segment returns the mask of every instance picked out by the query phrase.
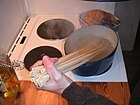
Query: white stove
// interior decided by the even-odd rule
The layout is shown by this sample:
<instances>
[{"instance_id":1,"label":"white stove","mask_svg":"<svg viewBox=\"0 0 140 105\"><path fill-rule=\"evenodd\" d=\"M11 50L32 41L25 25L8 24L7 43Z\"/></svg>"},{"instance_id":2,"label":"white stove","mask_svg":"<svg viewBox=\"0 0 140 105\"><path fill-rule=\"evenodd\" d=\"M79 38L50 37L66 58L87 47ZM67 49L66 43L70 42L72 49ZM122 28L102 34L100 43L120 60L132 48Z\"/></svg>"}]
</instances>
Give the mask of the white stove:
<instances>
[{"instance_id":1,"label":"white stove","mask_svg":"<svg viewBox=\"0 0 140 105\"><path fill-rule=\"evenodd\" d=\"M48 20L53 19L59 18L68 20L74 24L74 30L76 30L80 28L81 26L79 22L79 14L66 14L60 15L60 14L58 15L41 15L33 16L28 18L20 32L12 46L8 54L11 60L11 61L16 60L22 61L23 62L25 57L29 51L30 52L33 49L37 47L44 46L50 46L55 48L59 50L62 54L63 55L65 55L64 48L64 44L66 40L66 38L63 39L49 40L44 39L38 36L37 32L37 28L38 28L40 24ZM120 43L115 53L114 60L113 58L113 63L110 69L106 72L100 75L96 76L91 76L85 77L79 76L75 74L70 71L65 74L70 77L73 81L78 82L127 82L127 78L126 73L124 62L121 50ZM16 71L17 77L18 75L19 80L30 80L29 73L29 71L25 68L22 70Z\"/></svg>"}]
</instances>

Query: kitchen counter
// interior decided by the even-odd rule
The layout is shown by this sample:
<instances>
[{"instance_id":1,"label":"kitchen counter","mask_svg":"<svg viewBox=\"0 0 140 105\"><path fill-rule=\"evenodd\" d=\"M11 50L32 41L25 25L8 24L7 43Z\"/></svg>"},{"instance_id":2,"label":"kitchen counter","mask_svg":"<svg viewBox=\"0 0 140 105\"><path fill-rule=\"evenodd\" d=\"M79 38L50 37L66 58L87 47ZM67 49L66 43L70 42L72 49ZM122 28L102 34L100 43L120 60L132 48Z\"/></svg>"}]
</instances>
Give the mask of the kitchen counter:
<instances>
[{"instance_id":1,"label":"kitchen counter","mask_svg":"<svg viewBox=\"0 0 140 105\"><path fill-rule=\"evenodd\" d=\"M16 100L15 99L14 104L11 102L7 100L7 105L64 105L68 105L66 100L61 97L61 96L54 93L49 92L36 89L34 85L34 84L29 81L25 81L21 80L20 83L21 88L20 93ZM102 95L107 97L111 100L119 105L127 105L129 104L130 94L128 83L129 82L76 82L81 86L89 86L94 92Z\"/></svg>"}]
</instances>

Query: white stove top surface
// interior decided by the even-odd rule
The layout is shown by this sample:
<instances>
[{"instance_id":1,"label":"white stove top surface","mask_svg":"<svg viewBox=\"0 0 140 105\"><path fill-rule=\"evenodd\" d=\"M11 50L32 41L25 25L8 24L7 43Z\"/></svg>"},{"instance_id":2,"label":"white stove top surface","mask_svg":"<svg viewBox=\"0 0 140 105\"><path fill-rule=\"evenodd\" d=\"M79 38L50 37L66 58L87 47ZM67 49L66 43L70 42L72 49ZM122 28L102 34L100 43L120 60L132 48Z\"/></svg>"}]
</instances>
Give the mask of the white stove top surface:
<instances>
[{"instance_id":1,"label":"white stove top surface","mask_svg":"<svg viewBox=\"0 0 140 105\"><path fill-rule=\"evenodd\" d=\"M63 56L64 54L65 56L64 49L64 45L66 38L64 39L53 41L55 40L46 40L39 37L36 32L37 29L40 24L47 20L57 18L61 18L66 19L70 21L74 24L75 28L75 30L81 27L81 26L78 19L79 15L77 14L73 14L69 15L38 15L34 17L29 17L29 18L25 23L25 24L16 39L8 54L10 57L11 61L16 60L24 61L24 58L28 52L37 47L44 46L52 46L60 50ZM108 71L103 74L96 76L84 77L73 74L71 71L66 73L66 75L70 77L73 81L80 82L127 82L127 78L126 73L124 62L121 50L120 43L115 54L112 66L111 67ZM20 80L30 80L29 73L30 72L25 69L21 70L16 72L19 79ZM21 43L21 40L24 38L22 37L26 37L24 43Z\"/></svg>"}]
</instances>

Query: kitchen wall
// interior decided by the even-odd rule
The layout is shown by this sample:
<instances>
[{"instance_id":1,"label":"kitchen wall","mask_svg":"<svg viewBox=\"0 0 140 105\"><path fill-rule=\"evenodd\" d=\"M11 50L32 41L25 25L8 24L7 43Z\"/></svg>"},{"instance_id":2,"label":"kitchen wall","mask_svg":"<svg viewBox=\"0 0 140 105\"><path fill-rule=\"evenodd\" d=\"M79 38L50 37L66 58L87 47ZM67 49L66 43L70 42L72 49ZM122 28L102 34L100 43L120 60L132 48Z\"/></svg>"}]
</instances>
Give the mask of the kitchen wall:
<instances>
[{"instance_id":1,"label":"kitchen wall","mask_svg":"<svg viewBox=\"0 0 140 105\"><path fill-rule=\"evenodd\" d=\"M7 51L8 51L16 37L25 20L27 16L25 8L23 4L24 3L23 0L0 0L0 46L6 50Z\"/></svg>"},{"instance_id":2,"label":"kitchen wall","mask_svg":"<svg viewBox=\"0 0 140 105\"><path fill-rule=\"evenodd\" d=\"M28 5L28 12L30 15L47 14L65 14L76 13L80 13L87 10L96 9L102 9L108 11L112 13L114 13L115 3L111 3L99 2L93 2L78 0L38 0L40 1L36 0L25 0Z\"/></svg>"}]
</instances>

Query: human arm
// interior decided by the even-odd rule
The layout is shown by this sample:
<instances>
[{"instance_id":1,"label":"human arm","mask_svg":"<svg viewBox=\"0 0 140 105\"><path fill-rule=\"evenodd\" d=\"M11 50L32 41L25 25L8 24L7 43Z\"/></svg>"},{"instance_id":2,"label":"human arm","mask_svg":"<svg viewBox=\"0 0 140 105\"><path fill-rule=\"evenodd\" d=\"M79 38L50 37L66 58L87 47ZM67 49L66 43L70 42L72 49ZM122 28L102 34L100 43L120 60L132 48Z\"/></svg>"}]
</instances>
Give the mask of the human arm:
<instances>
[{"instance_id":1,"label":"human arm","mask_svg":"<svg viewBox=\"0 0 140 105\"><path fill-rule=\"evenodd\" d=\"M58 70L56 68L54 64L57 60L55 59L49 58L48 56L44 56L42 60L37 62L38 63L35 63L32 67L41 65L45 65L44 66L46 69L50 77L49 79L43 87L36 87L39 89L46 90L44 91L49 91L62 95L62 97L66 99L68 101L69 105L117 105L113 103L113 102L106 98L100 95L98 95L94 93L89 89L91 88L85 87L81 87L77 85L69 78L64 74L62 73Z\"/></svg>"},{"instance_id":2,"label":"human arm","mask_svg":"<svg viewBox=\"0 0 140 105\"><path fill-rule=\"evenodd\" d=\"M81 87L76 84L77 83L73 83L63 91L62 96L64 98L67 100L69 105L118 105L116 104L110 100L103 96L95 93L91 91L92 90L88 87Z\"/></svg>"}]
</instances>

